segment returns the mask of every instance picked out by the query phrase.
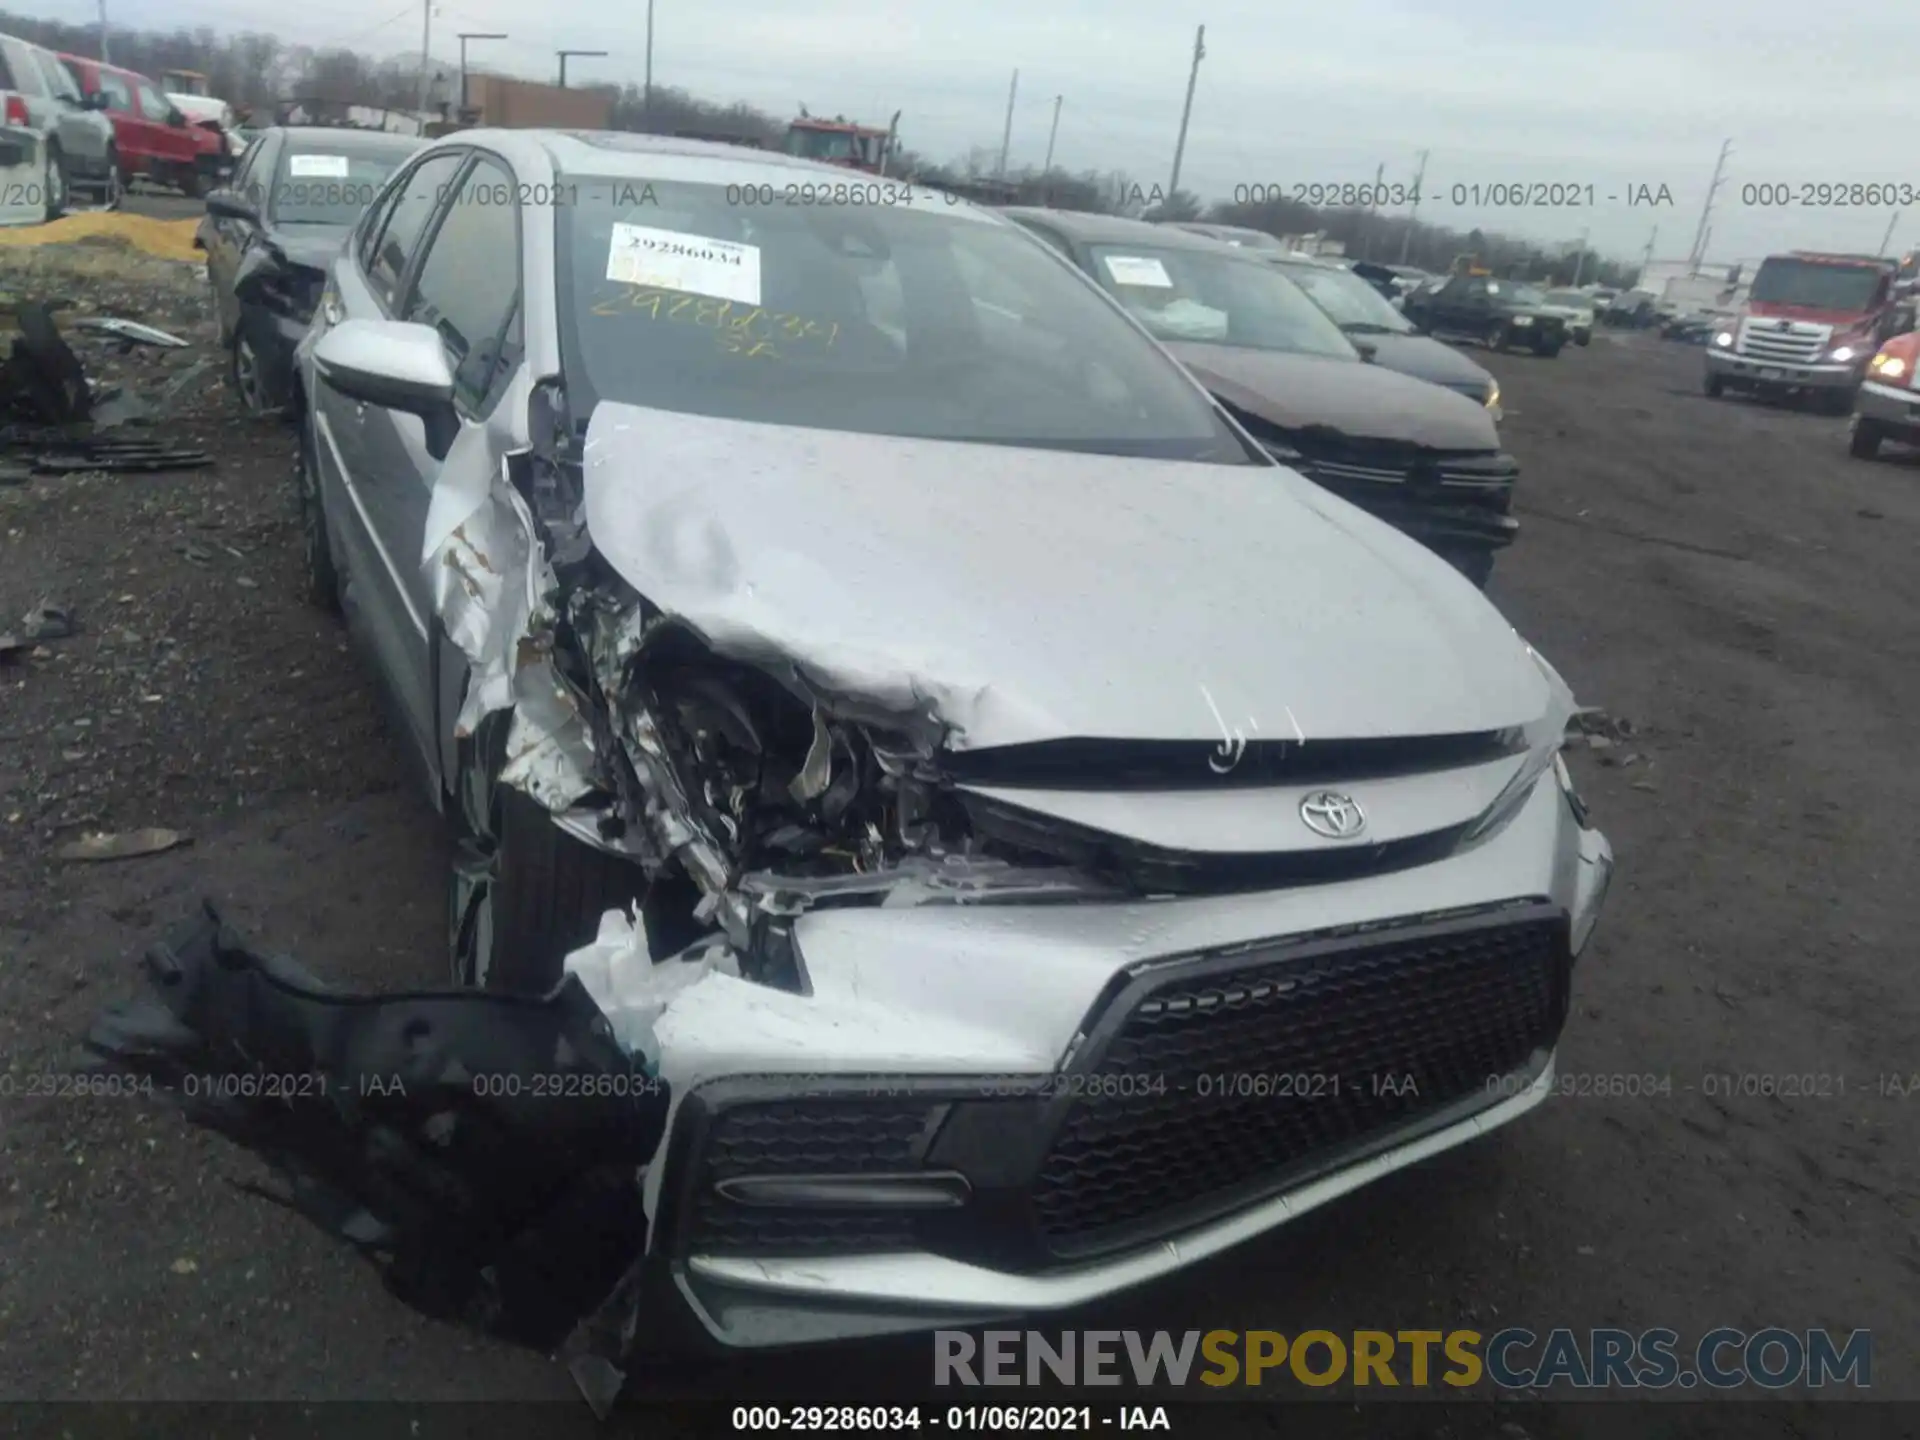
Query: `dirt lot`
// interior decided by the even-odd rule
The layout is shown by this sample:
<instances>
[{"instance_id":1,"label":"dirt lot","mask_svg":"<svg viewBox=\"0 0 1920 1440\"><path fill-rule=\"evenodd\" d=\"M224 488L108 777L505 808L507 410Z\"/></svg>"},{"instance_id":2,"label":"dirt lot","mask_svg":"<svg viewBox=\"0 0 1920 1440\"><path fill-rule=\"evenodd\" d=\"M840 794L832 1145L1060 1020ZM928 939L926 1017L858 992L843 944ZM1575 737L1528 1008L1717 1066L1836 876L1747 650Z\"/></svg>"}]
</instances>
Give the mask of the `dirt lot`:
<instances>
[{"instance_id":1,"label":"dirt lot","mask_svg":"<svg viewBox=\"0 0 1920 1440\"><path fill-rule=\"evenodd\" d=\"M1882 1084L1920 1070L1913 971L1920 775L1908 747L1920 701L1920 463L1848 461L1841 421L1700 397L1697 352L1604 337L1555 361L1495 359L1512 410L1505 429L1524 466L1524 534L1493 582L1498 602L1590 702L1632 722L1635 739L1574 757L1578 777L1621 860L1611 907L1583 964L1561 1067L1580 1087L1494 1138L1405 1173L1206 1269L1114 1303L1082 1322L1146 1328L1671 1327L1690 1339L1715 1326L1874 1329L1880 1398L1920 1398L1912 1338L1920 1332L1920 1107ZM140 947L205 894L265 943L334 978L375 985L442 977L442 845L425 807L403 783L370 694L333 624L300 603L283 436L240 421L210 383L176 426L218 451L213 472L44 479L0 487L0 630L44 596L73 609L82 632L0 672L0 1073L13 1079L60 1065L102 1002L134 991ZM253 1164L150 1102L0 1099L0 1393L12 1398L571 1398L558 1367L423 1320L386 1296L369 1268L298 1220L232 1188ZM924 1345L755 1362L728 1381L815 1379L858 1401L879 1364L925 1367ZM192 845L154 857L84 867L51 858L78 831L149 826L187 831ZM1743 1094L1743 1077L1812 1077L1819 1099ZM1606 1098L1614 1075L1653 1077L1656 1094Z\"/></svg>"}]
</instances>

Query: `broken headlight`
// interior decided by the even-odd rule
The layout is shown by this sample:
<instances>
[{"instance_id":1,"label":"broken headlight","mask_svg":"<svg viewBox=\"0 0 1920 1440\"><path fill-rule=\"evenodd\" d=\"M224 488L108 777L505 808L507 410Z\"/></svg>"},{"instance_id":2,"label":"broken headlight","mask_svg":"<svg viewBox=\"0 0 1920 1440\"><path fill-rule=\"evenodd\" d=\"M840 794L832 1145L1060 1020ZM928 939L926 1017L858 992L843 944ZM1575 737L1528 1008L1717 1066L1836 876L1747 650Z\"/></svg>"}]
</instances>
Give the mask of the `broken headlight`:
<instances>
[{"instance_id":1,"label":"broken headlight","mask_svg":"<svg viewBox=\"0 0 1920 1440\"><path fill-rule=\"evenodd\" d=\"M1525 745L1525 761L1496 798L1462 837L1462 844L1472 844L1494 833L1520 809L1544 774L1558 765L1558 773L1566 773L1560 758L1568 724L1576 709L1570 688L1552 665L1529 645L1526 651L1541 670L1549 685L1548 705L1541 717L1518 729L1517 738Z\"/></svg>"}]
</instances>

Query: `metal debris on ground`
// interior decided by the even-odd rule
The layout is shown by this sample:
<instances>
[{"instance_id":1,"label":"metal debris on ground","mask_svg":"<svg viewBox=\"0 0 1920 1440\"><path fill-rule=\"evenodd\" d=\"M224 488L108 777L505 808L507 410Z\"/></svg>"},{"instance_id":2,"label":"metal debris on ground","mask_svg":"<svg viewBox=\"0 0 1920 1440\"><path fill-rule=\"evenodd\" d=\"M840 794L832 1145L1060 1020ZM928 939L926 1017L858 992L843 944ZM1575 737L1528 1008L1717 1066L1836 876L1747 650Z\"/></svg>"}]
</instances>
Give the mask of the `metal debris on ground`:
<instances>
[{"instance_id":1,"label":"metal debris on ground","mask_svg":"<svg viewBox=\"0 0 1920 1440\"><path fill-rule=\"evenodd\" d=\"M1623 717L1615 717L1599 707L1584 707L1574 712L1569 723L1567 735L1570 741L1583 741L1591 749L1609 749L1616 743L1633 739L1637 733L1634 724Z\"/></svg>"},{"instance_id":2,"label":"metal debris on ground","mask_svg":"<svg viewBox=\"0 0 1920 1440\"><path fill-rule=\"evenodd\" d=\"M24 639L31 642L68 638L74 634L78 628L69 610L44 597L31 608L21 621L21 629Z\"/></svg>"},{"instance_id":3,"label":"metal debris on ground","mask_svg":"<svg viewBox=\"0 0 1920 1440\"><path fill-rule=\"evenodd\" d=\"M126 342L127 349L136 344L168 348L187 348L189 344L187 340L163 330L126 318L107 316L86 316L73 321L76 328L107 334Z\"/></svg>"},{"instance_id":4,"label":"metal debris on ground","mask_svg":"<svg viewBox=\"0 0 1920 1440\"><path fill-rule=\"evenodd\" d=\"M56 853L61 860L89 862L137 858L161 853L189 843L191 838L178 831L159 828L149 828L130 832L98 832L85 835L78 840L61 847Z\"/></svg>"},{"instance_id":5,"label":"metal debris on ground","mask_svg":"<svg viewBox=\"0 0 1920 1440\"><path fill-rule=\"evenodd\" d=\"M114 386L96 387L53 319L54 302L16 300L7 307L19 331L0 369L0 451L31 453L27 468L33 475L98 471L154 471L203 468L214 463L205 451L154 442L97 438L99 432L150 423L156 412L164 412L212 363L204 359L177 376L152 402ZM167 332L117 317L83 317L76 326L116 337L124 350L136 343L183 349L187 342Z\"/></svg>"}]
</instances>

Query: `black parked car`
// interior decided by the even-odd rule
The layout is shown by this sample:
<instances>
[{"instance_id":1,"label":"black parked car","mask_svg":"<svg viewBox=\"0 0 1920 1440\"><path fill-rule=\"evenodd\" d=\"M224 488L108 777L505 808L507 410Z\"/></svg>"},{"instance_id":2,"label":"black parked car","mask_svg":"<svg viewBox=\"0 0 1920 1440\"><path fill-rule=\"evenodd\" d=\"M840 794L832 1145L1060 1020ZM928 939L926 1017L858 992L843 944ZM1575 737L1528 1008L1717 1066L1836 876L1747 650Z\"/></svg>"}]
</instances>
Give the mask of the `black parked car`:
<instances>
[{"instance_id":1,"label":"black parked car","mask_svg":"<svg viewBox=\"0 0 1920 1440\"><path fill-rule=\"evenodd\" d=\"M1001 212L1052 246L1116 298L1281 462L1414 537L1484 585L1497 550L1512 542L1519 526L1509 513L1518 466L1501 448L1493 420L1483 403L1371 362L1272 260L1180 229L1102 215L1013 207Z\"/></svg>"},{"instance_id":2,"label":"black parked car","mask_svg":"<svg viewBox=\"0 0 1920 1440\"><path fill-rule=\"evenodd\" d=\"M304 334L325 284L325 270L348 232L399 165L425 142L421 138L361 129L314 127L271 127L254 137L228 188L210 192L195 243L204 253L231 385L250 412L263 415L281 410L289 398L293 351Z\"/></svg>"},{"instance_id":3,"label":"black parked car","mask_svg":"<svg viewBox=\"0 0 1920 1440\"><path fill-rule=\"evenodd\" d=\"M1403 305L1403 314L1424 332L1479 340L1498 351L1519 345L1547 358L1556 357L1569 338L1565 322L1547 308L1543 293L1526 283L1482 275L1453 275L1439 285L1409 293Z\"/></svg>"},{"instance_id":4,"label":"black parked car","mask_svg":"<svg viewBox=\"0 0 1920 1440\"><path fill-rule=\"evenodd\" d=\"M1366 279L1351 271L1304 258L1271 261L1306 294L1365 355L1386 368L1451 389L1484 406L1496 421L1500 418L1498 382L1489 372L1462 353L1423 334Z\"/></svg>"}]
</instances>

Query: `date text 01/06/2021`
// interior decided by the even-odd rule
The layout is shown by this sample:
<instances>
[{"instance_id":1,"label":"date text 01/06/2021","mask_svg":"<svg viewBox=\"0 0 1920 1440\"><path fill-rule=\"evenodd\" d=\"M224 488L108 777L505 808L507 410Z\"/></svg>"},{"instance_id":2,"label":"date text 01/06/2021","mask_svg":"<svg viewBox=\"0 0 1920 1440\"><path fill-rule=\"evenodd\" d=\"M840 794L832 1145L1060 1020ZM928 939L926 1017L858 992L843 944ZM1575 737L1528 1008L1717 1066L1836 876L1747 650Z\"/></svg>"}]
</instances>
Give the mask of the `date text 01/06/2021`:
<instances>
[{"instance_id":1,"label":"date text 01/06/2021","mask_svg":"<svg viewBox=\"0 0 1920 1440\"><path fill-rule=\"evenodd\" d=\"M1425 186L1395 182L1325 182L1311 182L1242 184L1234 186L1233 201L1239 205L1259 205L1283 201L1317 207L1392 207L1422 204L1491 208L1591 208L1602 202L1637 208L1674 205L1674 197L1668 185L1642 182L1614 184L1603 189L1590 182L1534 182L1500 181Z\"/></svg>"},{"instance_id":2,"label":"date text 01/06/2021","mask_svg":"<svg viewBox=\"0 0 1920 1440\"><path fill-rule=\"evenodd\" d=\"M1086 1433L1109 1430L1173 1430L1165 1406L1133 1405L968 1405L924 1409L920 1406L850 1405L741 1405L732 1408L731 1423L735 1433L827 1433L938 1430L966 1433Z\"/></svg>"}]
</instances>

